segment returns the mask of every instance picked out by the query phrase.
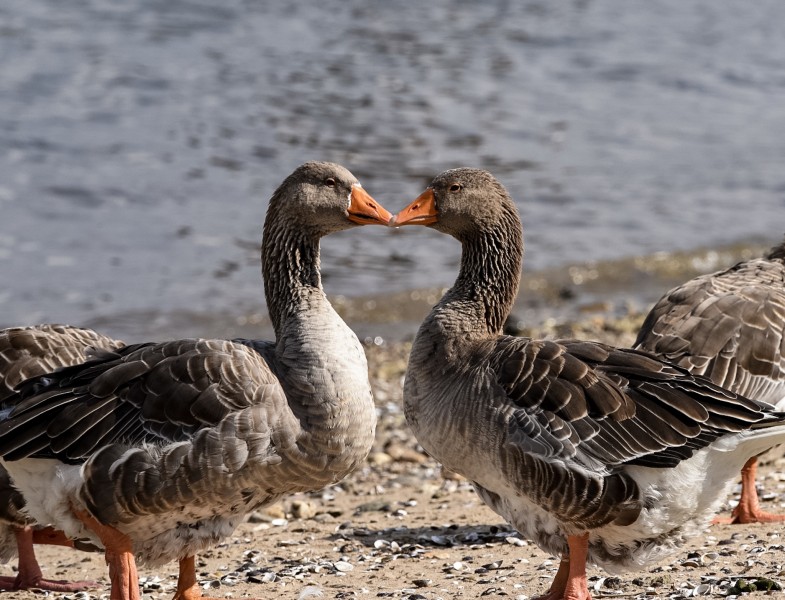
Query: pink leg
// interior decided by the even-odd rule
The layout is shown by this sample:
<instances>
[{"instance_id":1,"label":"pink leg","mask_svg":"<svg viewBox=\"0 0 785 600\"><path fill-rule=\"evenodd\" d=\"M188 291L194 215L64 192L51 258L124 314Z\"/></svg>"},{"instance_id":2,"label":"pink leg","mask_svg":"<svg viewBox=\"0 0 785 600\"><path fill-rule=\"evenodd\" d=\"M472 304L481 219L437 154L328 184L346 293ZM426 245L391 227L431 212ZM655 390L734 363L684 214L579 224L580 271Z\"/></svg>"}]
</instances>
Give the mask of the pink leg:
<instances>
[{"instance_id":1,"label":"pink leg","mask_svg":"<svg viewBox=\"0 0 785 600\"><path fill-rule=\"evenodd\" d=\"M101 523L84 511L74 510L75 516L81 520L86 526L97 534L105 548L105 556L109 569L109 574L111 583L110 600L141 600L138 579L138 574L133 553L132 542L129 537L113 527Z\"/></svg>"},{"instance_id":2,"label":"pink leg","mask_svg":"<svg viewBox=\"0 0 785 600\"><path fill-rule=\"evenodd\" d=\"M718 518L714 519L714 523L748 524L755 523L762 523L781 522L785 521L785 515L769 513L761 510L756 488L757 457L753 457L746 463L741 472L742 476L741 482L742 486L739 504L733 511L730 519Z\"/></svg>"},{"instance_id":3,"label":"pink leg","mask_svg":"<svg viewBox=\"0 0 785 600\"><path fill-rule=\"evenodd\" d=\"M52 580L44 579L34 551L34 543L50 543L69 546L74 545L62 533L51 528L45 528L41 530L34 530L30 527L18 527L14 529L18 552L18 573L15 578L7 577L0 577L0 590L22 590L37 589L60 592L70 592L79 591L96 586L95 582L87 581L80 581L70 582L63 580Z\"/></svg>"},{"instance_id":4,"label":"pink leg","mask_svg":"<svg viewBox=\"0 0 785 600\"><path fill-rule=\"evenodd\" d=\"M200 587L197 582L195 570L195 556L189 556L179 561L179 572L177 589L173 600L217 600L208 597L202 596Z\"/></svg>"},{"instance_id":5,"label":"pink leg","mask_svg":"<svg viewBox=\"0 0 785 600\"><path fill-rule=\"evenodd\" d=\"M585 569L588 551L588 533L580 536L568 536L569 555L563 557L556 575L548 593L537 598L537 600L592 600L589 592Z\"/></svg>"}]
</instances>

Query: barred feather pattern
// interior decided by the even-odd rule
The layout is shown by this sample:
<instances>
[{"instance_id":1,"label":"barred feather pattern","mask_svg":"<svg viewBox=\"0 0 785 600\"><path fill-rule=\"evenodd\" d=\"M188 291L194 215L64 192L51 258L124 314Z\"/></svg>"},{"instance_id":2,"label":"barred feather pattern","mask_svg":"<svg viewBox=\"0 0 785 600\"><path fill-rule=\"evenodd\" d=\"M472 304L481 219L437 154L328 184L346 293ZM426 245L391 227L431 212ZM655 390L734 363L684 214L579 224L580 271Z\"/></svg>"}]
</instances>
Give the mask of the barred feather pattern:
<instances>
[{"instance_id":1,"label":"barred feather pattern","mask_svg":"<svg viewBox=\"0 0 785 600\"><path fill-rule=\"evenodd\" d=\"M665 294L650 311L639 332L635 346L655 353L688 368L691 372L709 377L715 383L741 394L785 408L785 243L774 248L766 257L741 262L726 270L695 278Z\"/></svg>"},{"instance_id":2,"label":"barred feather pattern","mask_svg":"<svg viewBox=\"0 0 785 600\"><path fill-rule=\"evenodd\" d=\"M707 524L743 462L761 450L785 439L785 417L768 405L737 395L647 352L576 340L549 341L498 335L497 318L507 316L517 290L522 255L521 226L511 199L488 173L472 169L458 169L441 174L431 185L439 215L433 227L461 240L463 251L458 279L423 322L413 343L404 386L404 412L421 446L441 463L471 480L483 501L548 552L565 554L567 535L589 532L589 559L611 571L640 567L667 555Z\"/></svg>"},{"instance_id":3,"label":"barred feather pattern","mask_svg":"<svg viewBox=\"0 0 785 600\"><path fill-rule=\"evenodd\" d=\"M80 363L104 350L112 350L124 346L122 342L88 329L56 324L44 324L35 326L11 328L0 331L0 404L5 404L14 393L16 387L26 380L37 377L63 367ZM24 499L14 487L6 470L0 465L0 520L20 526L27 524L30 520L22 511Z\"/></svg>"}]
</instances>

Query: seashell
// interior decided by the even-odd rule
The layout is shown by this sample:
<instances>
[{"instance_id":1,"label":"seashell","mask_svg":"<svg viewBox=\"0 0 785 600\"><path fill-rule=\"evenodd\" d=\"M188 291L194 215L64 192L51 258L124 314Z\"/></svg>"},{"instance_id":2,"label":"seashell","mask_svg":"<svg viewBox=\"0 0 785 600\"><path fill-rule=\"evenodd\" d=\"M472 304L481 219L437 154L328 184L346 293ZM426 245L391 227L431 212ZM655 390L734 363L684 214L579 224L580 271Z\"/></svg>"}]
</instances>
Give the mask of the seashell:
<instances>
[{"instance_id":1,"label":"seashell","mask_svg":"<svg viewBox=\"0 0 785 600\"><path fill-rule=\"evenodd\" d=\"M702 583L695 587L692 591L692 595L695 596L702 595L706 595L711 593L712 586L706 583Z\"/></svg>"},{"instance_id":2,"label":"seashell","mask_svg":"<svg viewBox=\"0 0 785 600\"><path fill-rule=\"evenodd\" d=\"M700 564L697 560L693 559L689 559L682 562L681 565L683 567L696 568L700 566Z\"/></svg>"}]
</instances>

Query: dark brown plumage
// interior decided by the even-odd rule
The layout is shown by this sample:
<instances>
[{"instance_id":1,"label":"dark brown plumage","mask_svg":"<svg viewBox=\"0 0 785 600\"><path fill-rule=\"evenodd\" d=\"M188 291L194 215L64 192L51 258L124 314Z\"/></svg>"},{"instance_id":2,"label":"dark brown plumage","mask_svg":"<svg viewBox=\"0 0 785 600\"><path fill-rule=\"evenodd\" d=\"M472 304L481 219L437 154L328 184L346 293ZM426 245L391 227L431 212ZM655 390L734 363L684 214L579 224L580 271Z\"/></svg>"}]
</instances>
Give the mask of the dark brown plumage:
<instances>
[{"instance_id":1,"label":"dark brown plumage","mask_svg":"<svg viewBox=\"0 0 785 600\"><path fill-rule=\"evenodd\" d=\"M734 470L753 454L785 438L785 419L769 406L732 393L648 353L586 341L546 341L500 335L517 292L523 249L521 225L514 204L504 188L489 173L475 169L455 169L438 175L423 194L395 217L394 224L424 224L459 239L463 247L459 276L421 326L413 344L404 387L404 407L407 420L424 449L450 469L469 478L485 502L547 551L565 556L549 597L589 598L584 567L586 558L611 570L641 566L664 555L705 524L721 499L717 493L730 484Z\"/></svg>"}]
</instances>

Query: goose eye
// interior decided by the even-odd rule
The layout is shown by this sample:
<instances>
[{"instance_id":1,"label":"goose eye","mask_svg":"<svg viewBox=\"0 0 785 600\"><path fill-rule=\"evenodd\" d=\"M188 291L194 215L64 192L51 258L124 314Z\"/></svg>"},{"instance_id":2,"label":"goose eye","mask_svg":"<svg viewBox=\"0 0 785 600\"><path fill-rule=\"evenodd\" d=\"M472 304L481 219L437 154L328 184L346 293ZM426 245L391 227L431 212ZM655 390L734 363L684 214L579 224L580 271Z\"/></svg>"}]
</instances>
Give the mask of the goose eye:
<instances>
[{"instance_id":1,"label":"goose eye","mask_svg":"<svg viewBox=\"0 0 785 600\"><path fill-rule=\"evenodd\" d=\"M324 179L323 184L328 187L333 188L336 186L336 181L333 177L329 177Z\"/></svg>"},{"instance_id":2,"label":"goose eye","mask_svg":"<svg viewBox=\"0 0 785 600\"><path fill-rule=\"evenodd\" d=\"M461 190L463 186L458 183L454 183L450 186L449 191L452 192L457 192Z\"/></svg>"}]
</instances>

